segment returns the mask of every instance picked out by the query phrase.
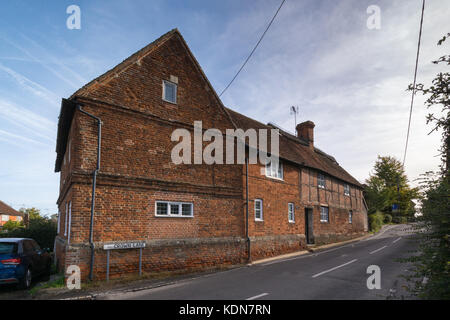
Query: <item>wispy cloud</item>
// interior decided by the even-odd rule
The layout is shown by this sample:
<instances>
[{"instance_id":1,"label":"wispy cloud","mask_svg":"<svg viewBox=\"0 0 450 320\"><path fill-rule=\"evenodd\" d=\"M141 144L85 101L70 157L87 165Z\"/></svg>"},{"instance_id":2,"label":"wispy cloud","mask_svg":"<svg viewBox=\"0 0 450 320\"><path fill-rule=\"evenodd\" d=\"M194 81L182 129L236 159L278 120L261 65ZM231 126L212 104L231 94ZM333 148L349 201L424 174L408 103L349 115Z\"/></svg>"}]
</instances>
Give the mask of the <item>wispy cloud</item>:
<instances>
[{"instance_id":1,"label":"wispy cloud","mask_svg":"<svg viewBox=\"0 0 450 320\"><path fill-rule=\"evenodd\" d=\"M19 84L25 89L37 96L46 100L55 106L59 106L57 102L59 99L57 95L41 85L29 79L23 75L19 73L8 67L7 67L0 63L0 69L8 74Z\"/></svg>"},{"instance_id":2,"label":"wispy cloud","mask_svg":"<svg viewBox=\"0 0 450 320\"><path fill-rule=\"evenodd\" d=\"M56 123L45 118L25 108L20 107L10 102L0 99L0 118L9 122L13 124L22 130L27 132L32 135L39 137L46 141L50 142L54 142L56 129Z\"/></svg>"},{"instance_id":3,"label":"wispy cloud","mask_svg":"<svg viewBox=\"0 0 450 320\"><path fill-rule=\"evenodd\" d=\"M20 135L5 131L0 129L0 140L4 141L11 144L28 149L30 147L26 144L23 143L30 143L43 146L43 145L48 146L50 146L50 143L45 143L29 138Z\"/></svg>"}]
</instances>

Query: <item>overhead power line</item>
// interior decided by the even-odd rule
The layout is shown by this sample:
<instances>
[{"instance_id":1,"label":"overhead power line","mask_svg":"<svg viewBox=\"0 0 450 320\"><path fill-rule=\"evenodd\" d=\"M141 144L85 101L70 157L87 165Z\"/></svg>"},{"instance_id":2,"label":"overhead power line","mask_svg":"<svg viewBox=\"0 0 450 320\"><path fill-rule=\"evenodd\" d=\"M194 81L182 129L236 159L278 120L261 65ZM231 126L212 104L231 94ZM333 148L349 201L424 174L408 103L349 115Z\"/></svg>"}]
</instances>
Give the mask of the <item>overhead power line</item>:
<instances>
[{"instance_id":1,"label":"overhead power line","mask_svg":"<svg viewBox=\"0 0 450 320\"><path fill-rule=\"evenodd\" d=\"M416 84L416 78L417 74L418 62L420 49L422 30L423 20L425 4L425 0L423 0L422 11L421 15L420 26L418 42L416 58L414 77L412 94L410 108L408 125L407 134L403 158L402 167L404 167L407 151L409 139L410 131L411 120L412 116L412 112L414 101L415 92Z\"/></svg>"},{"instance_id":2,"label":"overhead power line","mask_svg":"<svg viewBox=\"0 0 450 320\"><path fill-rule=\"evenodd\" d=\"M249 60L257 48L274 21L279 12L286 0L283 0L277 10L266 29L253 49L236 74L235 75L225 88L219 95L220 98L226 90L230 87L233 82L237 77Z\"/></svg>"}]
</instances>

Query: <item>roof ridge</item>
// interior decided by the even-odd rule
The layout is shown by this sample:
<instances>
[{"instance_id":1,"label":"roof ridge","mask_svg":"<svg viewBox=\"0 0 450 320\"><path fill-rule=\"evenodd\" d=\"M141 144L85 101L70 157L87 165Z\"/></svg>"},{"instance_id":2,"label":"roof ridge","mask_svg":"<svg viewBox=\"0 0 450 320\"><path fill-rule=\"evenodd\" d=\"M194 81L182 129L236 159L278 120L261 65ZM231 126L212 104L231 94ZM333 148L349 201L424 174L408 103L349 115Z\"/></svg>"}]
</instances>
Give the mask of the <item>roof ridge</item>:
<instances>
[{"instance_id":1,"label":"roof ridge","mask_svg":"<svg viewBox=\"0 0 450 320\"><path fill-rule=\"evenodd\" d=\"M23 216L23 214L19 211L16 210L4 202L0 200L0 213L3 214L19 216ZM6 208L6 211L1 211L4 210L5 210Z\"/></svg>"}]
</instances>

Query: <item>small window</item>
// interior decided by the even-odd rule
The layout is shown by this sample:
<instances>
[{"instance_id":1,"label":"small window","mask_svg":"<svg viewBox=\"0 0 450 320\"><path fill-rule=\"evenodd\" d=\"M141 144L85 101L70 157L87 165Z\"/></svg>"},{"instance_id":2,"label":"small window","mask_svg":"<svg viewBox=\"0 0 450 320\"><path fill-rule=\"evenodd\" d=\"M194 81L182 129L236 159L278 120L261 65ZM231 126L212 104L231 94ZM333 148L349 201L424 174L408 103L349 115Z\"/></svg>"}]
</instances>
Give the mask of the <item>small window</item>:
<instances>
[{"instance_id":1,"label":"small window","mask_svg":"<svg viewBox=\"0 0 450 320\"><path fill-rule=\"evenodd\" d=\"M329 209L330 208L321 206L320 209L320 221L323 222L329 222Z\"/></svg>"},{"instance_id":2,"label":"small window","mask_svg":"<svg viewBox=\"0 0 450 320\"><path fill-rule=\"evenodd\" d=\"M323 188L325 189L326 184L325 180L325 176L322 174L318 174L318 186L319 188Z\"/></svg>"},{"instance_id":3,"label":"small window","mask_svg":"<svg viewBox=\"0 0 450 320\"><path fill-rule=\"evenodd\" d=\"M263 221L263 201L260 199L255 199L255 220L258 221Z\"/></svg>"},{"instance_id":4,"label":"small window","mask_svg":"<svg viewBox=\"0 0 450 320\"><path fill-rule=\"evenodd\" d=\"M294 223L295 221L294 204L295 203L288 203L288 220L290 223Z\"/></svg>"},{"instance_id":5,"label":"small window","mask_svg":"<svg viewBox=\"0 0 450 320\"><path fill-rule=\"evenodd\" d=\"M2 215L2 221L4 222L9 221L9 215Z\"/></svg>"},{"instance_id":6,"label":"small window","mask_svg":"<svg viewBox=\"0 0 450 320\"><path fill-rule=\"evenodd\" d=\"M67 236L68 219L68 204L66 201L65 208L65 221L64 236Z\"/></svg>"},{"instance_id":7,"label":"small window","mask_svg":"<svg viewBox=\"0 0 450 320\"><path fill-rule=\"evenodd\" d=\"M271 162L266 165L266 176L268 177L280 179L283 179L283 167L281 162L279 161L277 162Z\"/></svg>"},{"instance_id":8,"label":"small window","mask_svg":"<svg viewBox=\"0 0 450 320\"><path fill-rule=\"evenodd\" d=\"M191 203L177 202L173 202L157 201L156 204L156 211L155 215L157 216L176 217L193 217L193 204Z\"/></svg>"},{"instance_id":9,"label":"small window","mask_svg":"<svg viewBox=\"0 0 450 320\"><path fill-rule=\"evenodd\" d=\"M352 217L353 213L351 209L349 212L349 224L352 224Z\"/></svg>"},{"instance_id":10,"label":"small window","mask_svg":"<svg viewBox=\"0 0 450 320\"><path fill-rule=\"evenodd\" d=\"M163 83L163 100L168 102L176 104L177 102L177 84L164 80Z\"/></svg>"},{"instance_id":11,"label":"small window","mask_svg":"<svg viewBox=\"0 0 450 320\"><path fill-rule=\"evenodd\" d=\"M345 184L344 187L344 195L345 195L349 196L350 194L350 186L347 184Z\"/></svg>"}]
</instances>

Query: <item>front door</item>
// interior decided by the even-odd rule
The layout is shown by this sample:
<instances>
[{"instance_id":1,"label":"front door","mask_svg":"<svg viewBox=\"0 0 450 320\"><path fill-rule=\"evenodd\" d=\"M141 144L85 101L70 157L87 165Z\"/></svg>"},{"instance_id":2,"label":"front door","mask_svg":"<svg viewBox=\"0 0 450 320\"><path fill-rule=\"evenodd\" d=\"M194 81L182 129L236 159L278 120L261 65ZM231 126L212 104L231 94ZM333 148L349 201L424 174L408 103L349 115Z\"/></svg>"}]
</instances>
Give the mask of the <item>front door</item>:
<instances>
[{"instance_id":1,"label":"front door","mask_svg":"<svg viewBox=\"0 0 450 320\"><path fill-rule=\"evenodd\" d=\"M313 222L313 209L311 208L305 208L305 231L306 243L309 244L314 244Z\"/></svg>"}]
</instances>

